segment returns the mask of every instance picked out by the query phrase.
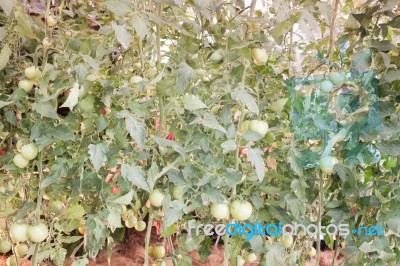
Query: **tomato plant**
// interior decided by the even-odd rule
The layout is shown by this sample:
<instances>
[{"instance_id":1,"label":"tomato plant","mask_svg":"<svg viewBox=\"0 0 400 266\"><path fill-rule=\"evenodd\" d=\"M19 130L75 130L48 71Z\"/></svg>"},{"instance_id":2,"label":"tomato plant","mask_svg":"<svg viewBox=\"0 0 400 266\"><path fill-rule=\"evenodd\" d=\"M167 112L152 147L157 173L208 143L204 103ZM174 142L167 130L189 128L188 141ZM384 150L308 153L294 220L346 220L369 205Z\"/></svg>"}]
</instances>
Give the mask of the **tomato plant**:
<instances>
[{"instance_id":1,"label":"tomato plant","mask_svg":"<svg viewBox=\"0 0 400 266\"><path fill-rule=\"evenodd\" d=\"M71 257L76 265L86 265L103 250L113 264L111 253L115 244L129 234L144 235L145 265L150 265L149 253L159 260L179 260L180 265L192 265L191 255L194 250L199 250L199 260L204 261L213 251L215 237L206 235L188 238L187 221L196 219L203 224L239 222L285 222L324 225L346 223L352 228L379 224L387 232L383 237L363 236L323 236L326 245L344 258L349 265L394 265L400 261L398 245L400 153L399 9L397 1L303 1L299 0L267 1L224 1L220 0L160 1L101 0L97 1L0 1L0 239L5 251L12 241L18 258L31 246L28 256L33 265L47 264L64 265ZM287 238L257 236L248 241L240 237L222 237L224 265L237 265L258 260L261 265L304 265L312 254L309 249L314 239L303 237ZM294 101L285 86L293 76L313 83L293 86ZM178 243L168 252L152 242L153 233L160 238L157 243ZM358 127L376 125L376 131L357 132ZM364 96L367 87L375 91L373 101ZM293 109L310 115L304 120ZM297 129L291 125L295 119L301 121ZM373 109L382 112L373 116L368 111ZM317 245L315 257L319 258L321 248ZM154 256L155 247L161 251L159 256ZM346 243L340 250L335 243ZM17 259L10 256L9 265Z\"/></svg>"}]
</instances>

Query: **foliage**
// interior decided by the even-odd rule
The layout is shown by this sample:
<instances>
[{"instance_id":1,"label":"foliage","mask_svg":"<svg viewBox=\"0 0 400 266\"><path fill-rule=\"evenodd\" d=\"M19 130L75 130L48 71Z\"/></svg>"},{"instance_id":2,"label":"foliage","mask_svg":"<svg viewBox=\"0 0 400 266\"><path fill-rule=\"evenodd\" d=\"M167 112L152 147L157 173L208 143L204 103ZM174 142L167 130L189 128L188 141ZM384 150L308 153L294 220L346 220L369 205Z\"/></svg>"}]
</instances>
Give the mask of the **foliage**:
<instances>
[{"instance_id":1,"label":"foliage","mask_svg":"<svg viewBox=\"0 0 400 266\"><path fill-rule=\"evenodd\" d=\"M50 260L61 266L71 255L76 257L75 265L84 265L107 245L111 248L125 229L123 222L132 214L141 222L148 215L162 222L161 235L167 238L176 233L180 244L175 253L181 265L190 265L189 251L199 249L204 260L209 254L212 242L209 236L188 238L185 232L187 221L195 217L205 223L216 222L206 205L243 200L250 202L254 211L248 222L316 223L318 198L317 170L303 169L297 162L298 153L290 126L290 109L284 81L301 69L302 77L327 71L328 37L332 6L324 1L273 1L258 11L253 0L250 7L240 0L224 1L199 0L149 1L108 0L102 1L39 1L35 4L19 1L0 0L0 38L1 42L0 65L0 131L1 142L0 151L0 217L7 218L7 225L22 221L31 224L44 220L49 228L49 238L28 251L37 261ZM363 146L377 148L383 154L379 162L335 165L333 175L324 180L324 223L349 223L351 227L380 224L386 229L385 237L346 237L347 247L343 251L348 265L390 265L400 261L399 234L400 122L399 37L400 17L397 0L371 1L364 3L346 1L339 12L338 40L333 59L347 70L373 68L377 74L380 110L383 124L378 134L362 134L359 139ZM298 265L307 259L307 251L314 239L299 236L291 248L286 249L278 239L255 237L250 242L240 238L229 238L230 261L235 265L237 256L253 252L261 256L262 265ZM33 142L39 146L39 155L24 169L17 168L11 161L23 145ZM262 120L269 124L269 132L263 137L253 132L241 133L241 125L248 120ZM26 79L24 69L33 65L38 66L41 73L30 92L18 87L18 82ZM157 215L157 210L146 203L155 188L165 193L162 208L164 216ZM269 52L266 64L253 63L252 52L253 48L264 48ZM183 199L172 199L172 188L177 185L184 187ZM351 12L358 23L350 29L345 17ZM304 145L322 148L322 141L315 141ZM57 19L56 25L46 22L49 15ZM325 238L328 245L333 249L333 239Z\"/></svg>"}]
</instances>

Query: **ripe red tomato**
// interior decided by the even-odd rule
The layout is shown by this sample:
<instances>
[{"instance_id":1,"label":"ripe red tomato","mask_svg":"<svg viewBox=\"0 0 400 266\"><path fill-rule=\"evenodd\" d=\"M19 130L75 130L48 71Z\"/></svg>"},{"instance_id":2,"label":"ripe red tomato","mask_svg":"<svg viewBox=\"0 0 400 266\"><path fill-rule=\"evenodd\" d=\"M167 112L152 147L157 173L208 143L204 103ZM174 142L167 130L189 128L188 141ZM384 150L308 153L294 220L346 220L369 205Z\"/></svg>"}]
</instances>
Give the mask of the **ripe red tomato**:
<instances>
[{"instance_id":1,"label":"ripe red tomato","mask_svg":"<svg viewBox=\"0 0 400 266\"><path fill-rule=\"evenodd\" d=\"M168 140L174 140L175 138L174 132L173 134L172 132L168 134L166 138Z\"/></svg>"},{"instance_id":2,"label":"ripe red tomato","mask_svg":"<svg viewBox=\"0 0 400 266\"><path fill-rule=\"evenodd\" d=\"M116 194L120 191L120 187L118 186L113 187L111 188L111 192L112 194Z\"/></svg>"}]
</instances>

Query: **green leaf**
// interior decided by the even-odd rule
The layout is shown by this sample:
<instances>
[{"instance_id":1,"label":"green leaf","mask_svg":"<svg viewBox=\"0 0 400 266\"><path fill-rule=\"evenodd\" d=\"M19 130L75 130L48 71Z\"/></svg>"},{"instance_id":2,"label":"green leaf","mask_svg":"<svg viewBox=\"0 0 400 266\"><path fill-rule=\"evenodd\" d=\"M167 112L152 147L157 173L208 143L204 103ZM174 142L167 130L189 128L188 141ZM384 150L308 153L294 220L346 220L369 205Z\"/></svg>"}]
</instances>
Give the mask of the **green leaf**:
<instances>
[{"instance_id":1,"label":"green leaf","mask_svg":"<svg viewBox=\"0 0 400 266\"><path fill-rule=\"evenodd\" d=\"M123 118L125 118L125 123L127 130L132 138L135 140L139 147L139 148L143 149L144 148L145 140L145 131L146 125L141 121L140 121L131 114L126 110L123 110L116 115Z\"/></svg>"},{"instance_id":2,"label":"green leaf","mask_svg":"<svg viewBox=\"0 0 400 266\"><path fill-rule=\"evenodd\" d=\"M74 261L71 266L85 266L89 264L89 260L85 257L82 257L84 258L80 258L75 260Z\"/></svg>"},{"instance_id":3,"label":"green leaf","mask_svg":"<svg viewBox=\"0 0 400 266\"><path fill-rule=\"evenodd\" d=\"M8 44L5 44L0 53L0 71L5 68L9 60L9 58L12 53L11 49L9 48Z\"/></svg>"},{"instance_id":4,"label":"green leaf","mask_svg":"<svg viewBox=\"0 0 400 266\"><path fill-rule=\"evenodd\" d=\"M60 118L54 109L54 108L49 102L45 102L41 101L43 102L34 103L31 108L41 115L45 117L56 119Z\"/></svg>"},{"instance_id":5,"label":"green leaf","mask_svg":"<svg viewBox=\"0 0 400 266\"><path fill-rule=\"evenodd\" d=\"M179 65L177 77L178 77L177 84L178 93L181 94L186 88L189 84L191 80L196 74L196 72L185 62L181 62Z\"/></svg>"},{"instance_id":6,"label":"green leaf","mask_svg":"<svg viewBox=\"0 0 400 266\"><path fill-rule=\"evenodd\" d=\"M376 147L382 152L388 155L393 156L400 156L400 141L398 140L396 141L383 142L376 144Z\"/></svg>"},{"instance_id":7,"label":"green leaf","mask_svg":"<svg viewBox=\"0 0 400 266\"><path fill-rule=\"evenodd\" d=\"M284 262L285 255L285 251L284 247L280 244L279 243L275 243L270 246L268 246L268 250L266 254L265 253L265 258L266 266L277 266L284 265L285 261Z\"/></svg>"},{"instance_id":8,"label":"green leaf","mask_svg":"<svg viewBox=\"0 0 400 266\"><path fill-rule=\"evenodd\" d=\"M191 111L204 108L207 108L207 104L206 106L197 96L187 94L183 96L184 106L184 108Z\"/></svg>"},{"instance_id":9,"label":"green leaf","mask_svg":"<svg viewBox=\"0 0 400 266\"><path fill-rule=\"evenodd\" d=\"M95 144L90 144L88 147L89 150L90 158L94 167L98 172L102 165L102 163L107 161L106 153L108 150L106 143L101 143L94 145Z\"/></svg>"},{"instance_id":10,"label":"green leaf","mask_svg":"<svg viewBox=\"0 0 400 266\"><path fill-rule=\"evenodd\" d=\"M185 151L183 147L179 142L171 140L164 139L159 137L153 137L156 143L160 146L167 147L171 147L177 152L184 158L186 157L185 155Z\"/></svg>"},{"instance_id":11,"label":"green leaf","mask_svg":"<svg viewBox=\"0 0 400 266\"><path fill-rule=\"evenodd\" d=\"M253 167L255 167L256 173L260 182L264 179L265 175L265 166L263 158L262 159L263 152L261 149L257 148L250 148L250 147L246 149L248 149L248 153L247 155L250 162Z\"/></svg>"},{"instance_id":12,"label":"green leaf","mask_svg":"<svg viewBox=\"0 0 400 266\"><path fill-rule=\"evenodd\" d=\"M224 127L221 126L218 122L216 118L212 113L209 112L204 114L204 117L202 121L203 126L213 129L219 130L220 131L224 133L228 133L227 132Z\"/></svg>"},{"instance_id":13,"label":"green leaf","mask_svg":"<svg viewBox=\"0 0 400 266\"><path fill-rule=\"evenodd\" d=\"M24 202L20 207L19 205L19 209L16 215L15 216L15 220L19 220L24 218L26 215L28 213L36 209L36 203L32 202Z\"/></svg>"},{"instance_id":14,"label":"green leaf","mask_svg":"<svg viewBox=\"0 0 400 266\"><path fill-rule=\"evenodd\" d=\"M106 4L107 8L111 11L117 16L121 17L126 16L127 13L131 11L131 1L129 0L107 0L105 4Z\"/></svg>"},{"instance_id":15,"label":"green leaf","mask_svg":"<svg viewBox=\"0 0 400 266\"><path fill-rule=\"evenodd\" d=\"M83 91L84 90L82 86L79 85L79 83L74 83L73 88L71 89L67 99L61 106L62 107L67 107L72 111L74 107L75 106L76 106L78 102L79 96Z\"/></svg>"},{"instance_id":16,"label":"green leaf","mask_svg":"<svg viewBox=\"0 0 400 266\"><path fill-rule=\"evenodd\" d=\"M144 190L150 192L150 188L145 179L145 174L140 167L127 165L128 164L122 164L121 169L121 176L126 180L131 182L131 183Z\"/></svg>"},{"instance_id":17,"label":"green leaf","mask_svg":"<svg viewBox=\"0 0 400 266\"><path fill-rule=\"evenodd\" d=\"M81 205L72 205L68 206L65 212L65 217L68 217L68 219L81 219L85 214L86 213L84 209Z\"/></svg>"},{"instance_id":18,"label":"green leaf","mask_svg":"<svg viewBox=\"0 0 400 266\"><path fill-rule=\"evenodd\" d=\"M133 198L134 193L133 190L130 190L128 193L122 196L121 196L114 200L110 200L109 202L110 202L122 205L127 205L131 203Z\"/></svg>"},{"instance_id":19,"label":"green leaf","mask_svg":"<svg viewBox=\"0 0 400 266\"><path fill-rule=\"evenodd\" d=\"M86 55L82 55L82 57L87 64L97 73L99 72L99 62L95 59L90 56Z\"/></svg>"},{"instance_id":20,"label":"green leaf","mask_svg":"<svg viewBox=\"0 0 400 266\"><path fill-rule=\"evenodd\" d=\"M118 41L126 51L128 48L132 40L132 36L130 32L128 32L124 26L117 25L116 23L112 23L112 28L114 29L116 37Z\"/></svg>"},{"instance_id":21,"label":"green leaf","mask_svg":"<svg viewBox=\"0 0 400 266\"><path fill-rule=\"evenodd\" d=\"M245 90L246 89L240 88L231 93L231 95L232 99L240 102L245 105L248 109L249 111L254 113L259 114L259 109L257 104L255 100L252 95L251 95Z\"/></svg>"},{"instance_id":22,"label":"green leaf","mask_svg":"<svg viewBox=\"0 0 400 266\"><path fill-rule=\"evenodd\" d=\"M275 112L277 113L281 113L288 100L288 98L282 98L284 99L280 99L276 101L269 106L269 110L270 109Z\"/></svg>"},{"instance_id":23,"label":"green leaf","mask_svg":"<svg viewBox=\"0 0 400 266\"><path fill-rule=\"evenodd\" d=\"M163 230L165 230L170 226L176 222L181 219L184 214L184 208L186 207L185 203L181 200L176 200L169 202L165 207L165 214L163 224Z\"/></svg>"},{"instance_id":24,"label":"green leaf","mask_svg":"<svg viewBox=\"0 0 400 266\"><path fill-rule=\"evenodd\" d=\"M143 14L137 13L138 14L134 14L132 17L131 23L140 39L144 39L147 34L148 36L148 29L150 25L150 23L147 17Z\"/></svg>"},{"instance_id":25,"label":"green leaf","mask_svg":"<svg viewBox=\"0 0 400 266\"><path fill-rule=\"evenodd\" d=\"M221 146L223 149L229 151L236 150L237 148L236 142L233 140L229 140L227 141L222 143Z\"/></svg>"},{"instance_id":26,"label":"green leaf","mask_svg":"<svg viewBox=\"0 0 400 266\"><path fill-rule=\"evenodd\" d=\"M14 0L0 0L0 6L3 10L7 17L8 16L11 14L11 13L13 9L14 4Z\"/></svg>"},{"instance_id":27,"label":"green leaf","mask_svg":"<svg viewBox=\"0 0 400 266\"><path fill-rule=\"evenodd\" d=\"M15 16L17 21L17 25L13 29L23 37L36 39L37 38L35 34L33 32L30 23L30 18L25 12L22 7L16 7Z\"/></svg>"}]
</instances>

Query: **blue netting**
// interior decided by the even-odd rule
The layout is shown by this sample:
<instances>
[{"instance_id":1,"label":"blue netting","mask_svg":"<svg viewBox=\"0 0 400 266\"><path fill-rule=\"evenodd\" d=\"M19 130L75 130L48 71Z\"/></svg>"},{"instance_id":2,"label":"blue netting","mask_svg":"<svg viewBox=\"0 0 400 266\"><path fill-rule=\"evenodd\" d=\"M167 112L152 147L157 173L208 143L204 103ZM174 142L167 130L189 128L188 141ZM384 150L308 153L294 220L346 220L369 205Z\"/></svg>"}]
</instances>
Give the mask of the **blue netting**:
<instances>
[{"instance_id":1,"label":"blue netting","mask_svg":"<svg viewBox=\"0 0 400 266\"><path fill-rule=\"evenodd\" d=\"M382 128L382 120L379 107L379 99L377 95L377 81L374 70L364 70L366 71L336 72L328 74L289 79L286 83L289 95L289 101L291 108L291 126L298 151L298 159L299 165L305 168L316 168L321 155L329 155L334 148L336 143L341 142L341 150L337 151L345 154L346 163L351 164L360 163L364 164L377 163L380 159L380 152L373 146L362 143L364 139L369 135L377 133ZM321 149L322 145L317 145L325 139L326 146L323 152Z\"/></svg>"}]
</instances>

